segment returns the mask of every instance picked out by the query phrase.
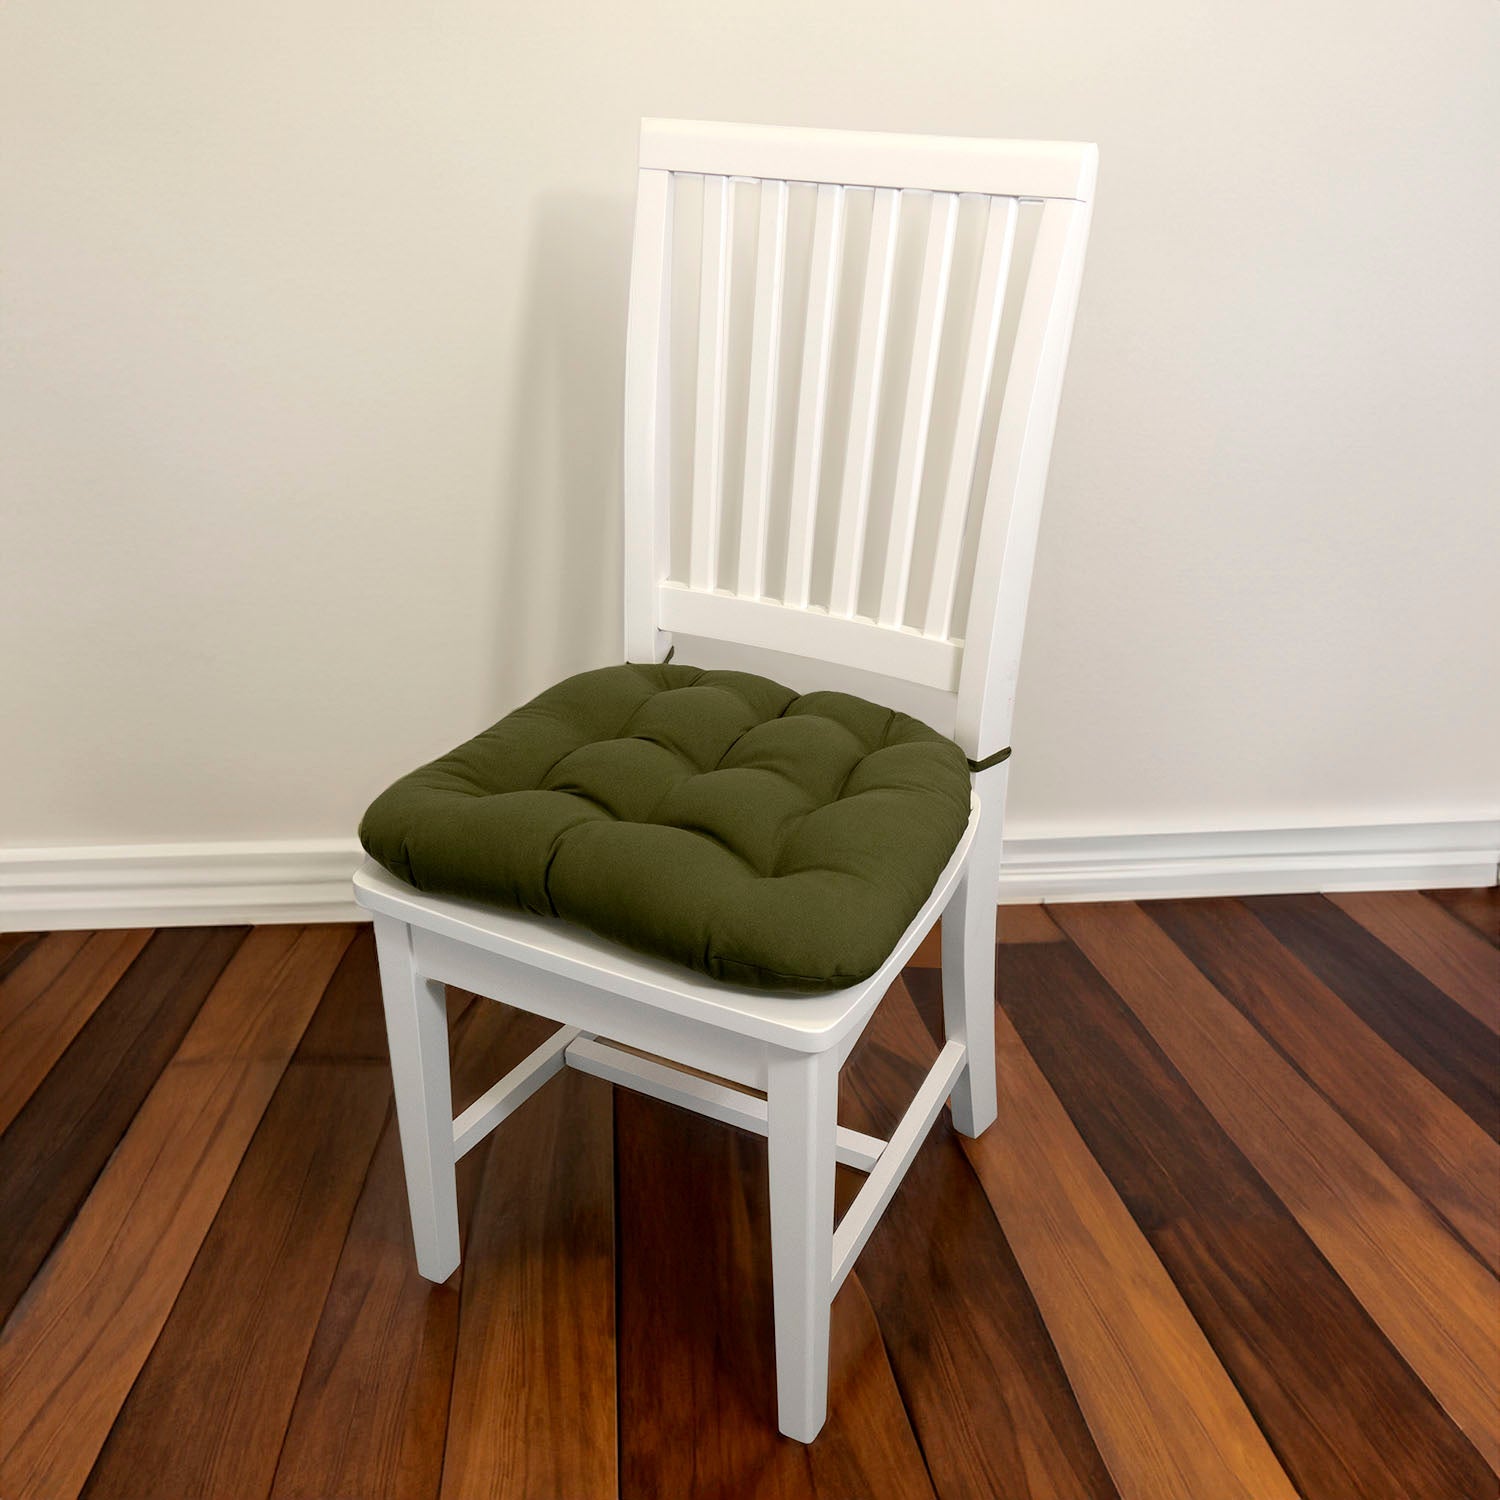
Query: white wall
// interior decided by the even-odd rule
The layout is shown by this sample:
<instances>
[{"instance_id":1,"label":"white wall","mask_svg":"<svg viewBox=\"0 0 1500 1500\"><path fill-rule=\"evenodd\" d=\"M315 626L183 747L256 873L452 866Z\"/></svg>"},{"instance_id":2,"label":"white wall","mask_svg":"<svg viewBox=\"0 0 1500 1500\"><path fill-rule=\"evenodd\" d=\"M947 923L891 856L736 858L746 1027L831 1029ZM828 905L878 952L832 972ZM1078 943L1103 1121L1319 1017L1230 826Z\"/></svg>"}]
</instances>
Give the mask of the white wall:
<instances>
[{"instance_id":1,"label":"white wall","mask_svg":"<svg viewBox=\"0 0 1500 1500\"><path fill-rule=\"evenodd\" d=\"M1098 140L1102 194L1049 496L1017 718L1011 825L1018 834L1213 829L1493 817L1500 800L1500 422L1500 8L1491 0L1329 0L1241 7L1163 0L1140 4L753 3L498 4L12 0L0 13L4 328L0 372L0 846L342 836L387 779L470 733L561 673L618 658L618 420L635 126L641 114Z\"/></svg>"}]
</instances>

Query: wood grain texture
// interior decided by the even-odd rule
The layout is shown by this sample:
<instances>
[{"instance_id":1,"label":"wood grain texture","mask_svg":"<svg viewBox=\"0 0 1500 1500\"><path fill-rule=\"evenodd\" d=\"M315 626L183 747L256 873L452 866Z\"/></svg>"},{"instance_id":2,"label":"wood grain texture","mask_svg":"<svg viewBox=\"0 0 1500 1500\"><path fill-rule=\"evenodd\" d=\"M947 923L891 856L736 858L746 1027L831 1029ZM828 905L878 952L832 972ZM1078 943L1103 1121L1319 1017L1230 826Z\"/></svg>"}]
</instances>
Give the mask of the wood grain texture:
<instances>
[{"instance_id":1,"label":"wood grain texture","mask_svg":"<svg viewBox=\"0 0 1500 1500\"><path fill-rule=\"evenodd\" d=\"M257 1500L268 1493L307 1354L388 1102L389 1085L373 1063L293 1062L282 1079L156 1343L121 1410L83 1492L88 1500L139 1500L142 1475L150 1474L155 1493L207 1500Z\"/></svg>"},{"instance_id":2,"label":"wood grain texture","mask_svg":"<svg viewBox=\"0 0 1500 1500\"><path fill-rule=\"evenodd\" d=\"M201 927L158 932L85 1026L0 1139L0 1226L4 1226L0 1265L0 1324L4 1323L57 1240L78 1209L191 1024L204 999L245 936L246 929Z\"/></svg>"},{"instance_id":3,"label":"wood grain texture","mask_svg":"<svg viewBox=\"0 0 1500 1500\"><path fill-rule=\"evenodd\" d=\"M541 1500L564 1495L580 1500L616 1495L615 1294L611 1087L600 1080L567 1070L545 1086L503 1123L504 1138L488 1155L462 1266L460 1320L441 1494L448 1500ZM553 1028L527 1017L538 1042Z\"/></svg>"},{"instance_id":4,"label":"wood grain texture","mask_svg":"<svg viewBox=\"0 0 1500 1500\"><path fill-rule=\"evenodd\" d=\"M0 990L0 1011L6 1014L20 1013L38 995L60 976L90 940L91 933L79 930L38 934L30 944L19 944L4 985Z\"/></svg>"},{"instance_id":5,"label":"wood grain texture","mask_svg":"<svg viewBox=\"0 0 1500 1500\"><path fill-rule=\"evenodd\" d=\"M145 945L150 930L133 929L89 934L65 967L42 988L26 984L26 965L12 979L0 982L0 1132L9 1125L86 1022Z\"/></svg>"},{"instance_id":6,"label":"wood grain texture","mask_svg":"<svg viewBox=\"0 0 1500 1500\"><path fill-rule=\"evenodd\" d=\"M809 1448L776 1434L764 1141L572 1073L556 1079L458 1166L463 1265L443 1287L415 1273L371 931L188 929L155 933L96 1004L0 1140L0 1495L316 1500L466 1500L470 1494L1055 1498L1303 1495L1305 1500L1496 1500L1487 1422L1500 1381L1490 1196L1495 1145L1432 1073L1482 1073L1462 1049L1494 1034L1454 997L1453 952L1413 937L1454 932L1449 906L1402 896L1296 910L1282 938L1241 902L1004 909L998 914L1002 1119L979 1143L961 1142L941 1115L835 1304L829 1425ZM843 1122L885 1133L906 1105L942 1034L940 971L911 967L876 1013L844 1072ZM454 1101L460 1111L545 1036L553 1024L450 990ZM0 943L0 970L40 996L118 942L69 933ZM846 1208L863 1178L841 1167L835 1197Z\"/></svg>"},{"instance_id":7,"label":"wood grain texture","mask_svg":"<svg viewBox=\"0 0 1500 1500\"><path fill-rule=\"evenodd\" d=\"M1169 1277L1082 1139L1003 1010L997 1012L997 1048L1003 1084L998 1125L980 1138L962 1142L1030 1286L1112 1478L1125 1500L1196 1500L1207 1495L1248 1500L1295 1500L1295 1490Z\"/></svg>"},{"instance_id":8,"label":"wood grain texture","mask_svg":"<svg viewBox=\"0 0 1500 1500\"><path fill-rule=\"evenodd\" d=\"M1308 1233L1370 1314L1490 1465L1500 1468L1500 1416L1494 1404L1500 1361L1493 1334L1494 1311L1500 1300L1496 1279L1459 1245L1439 1220L1321 1095L1308 1088L1295 1070L1213 986L1139 906L1124 903L1060 907L1059 923L1131 1009L1200 1099Z\"/></svg>"},{"instance_id":9,"label":"wood grain texture","mask_svg":"<svg viewBox=\"0 0 1500 1500\"><path fill-rule=\"evenodd\" d=\"M1286 947L1303 960L1356 1014L1461 1107L1492 1136L1500 1139L1500 1047L1490 1030L1324 896L1247 897L1246 904Z\"/></svg>"},{"instance_id":10,"label":"wood grain texture","mask_svg":"<svg viewBox=\"0 0 1500 1500\"><path fill-rule=\"evenodd\" d=\"M1372 893L1361 892L1330 895L1329 899L1492 1031L1500 1032L1500 950L1463 921L1419 892Z\"/></svg>"},{"instance_id":11,"label":"wood grain texture","mask_svg":"<svg viewBox=\"0 0 1500 1500\"><path fill-rule=\"evenodd\" d=\"M393 1111L386 1119L317 1325L277 1463L271 1494L279 1500L321 1500L330 1496L379 1496L397 1500L436 1500L440 1483L458 1318L457 1280L436 1287L419 1276L414 1263L397 1126ZM461 1216L472 1207L473 1160L488 1149L482 1145L460 1167L460 1186L469 1185L469 1194L459 1200Z\"/></svg>"},{"instance_id":12,"label":"wood grain texture","mask_svg":"<svg viewBox=\"0 0 1500 1500\"><path fill-rule=\"evenodd\" d=\"M378 1496L390 1500L436 1500L440 1488L458 1327L460 1272L440 1287L427 1282L416 1271L395 1113L386 1119L318 1325L283 1445L272 1490L275 1500L324 1500L331 1496ZM517 1037L516 1012L484 1000L467 1006L450 991L450 1020L455 1100L471 1100L523 1054L526 1036ZM458 1166L459 1221L466 1237L478 1184L493 1139L478 1145ZM358 947L365 983L378 989L372 945Z\"/></svg>"},{"instance_id":13,"label":"wood grain texture","mask_svg":"<svg viewBox=\"0 0 1500 1500\"><path fill-rule=\"evenodd\" d=\"M1002 905L997 910L997 943L1063 941L1063 935L1041 903ZM923 968L941 968L941 924L940 920L922 941L908 963L908 967Z\"/></svg>"},{"instance_id":14,"label":"wood grain texture","mask_svg":"<svg viewBox=\"0 0 1500 1500\"><path fill-rule=\"evenodd\" d=\"M892 1368L938 1495L993 1500L1102 1500L1117 1494L1062 1369L1034 1300L944 1111L855 1267L883 1334ZM911 1006L881 1005L845 1068L841 1122L887 1136L937 1055L938 1046ZM937 970L907 970L906 985L941 987Z\"/></svg>"},{"instance_id":15,"label":"wood grain texture","mask_svg":"<svg viewBox=\"0 0 1500 1500\"><path fill-rule=\"evenodd\" d=\"M829 1417L816 1442L805 1446L777 1434L764 1141L642 1096L617 1091L615 1100L619 1231L619 1314L620 1494L630 1500L653 1500L667 1495L719 1500L804 1496L918 1500L933 1493L857 1273L849 1277L835 1302L832 1316Z\"/></svg>"},{"instance_id":16,"label":"wood grain texture","mask_svg":"<svg viewBox=\"0 0 1500 1500\"><path fill-rule=\"evenodd\" d=\"M1407 1500L1410 1496L1481 1495L1493 1480L1478 1453L1451 1422L1314 1245L1126 1008L1070 944L1009 949L1001 953L1001 988L1007 1013L1184 1299L1301 1494L1324 1500Z\"/></svg>"},{"instance_id":17,"label":"wood grain texture","mask_svg":"<svg viewBox=\"0 0 1500 1500\"><path fill-rule=\"evenodd\" d=\"M1500 885L1480 888L1426 891L1426 895L1443 906L1493 945L1500 946Z\"/></svg>"},{"instance_id":18,"label":"wood grain texture","mask_svg":"<svg viewBox=\"0 0 1500 1500\"><path fill-rule=\"evenodd\" d=\"M158 1339L116 1421L83 1493L90 1500L136 1500L144 1473L159 1493L215 1500L257 1500L268 1493L304 1364L390 1099L389 1073L380 1060L340 1054L368 1049L367 1012L381 1013L368 929L345 953L278 1087Z\"/></svg>"},{"instance_id":19,"label":"wood grain texture","mask_svg":"<svg viewBox=\"0 0 1500 1500\"><path fill-rule=\"evenodd\" d=\"M1500 1146L1433 1084L1357 1018L1237 900L1154 902L1143 908L1214 984L1342 1114L1400 1177L1432 1206L1492 1271L1500 1270Z\"/></svg>"},{"instance_id":20,"label":"wood grain texture","mask_svg":"<svg viewBox=\"0 0 1500 1500\"><path fill-rule=\"evenodd\" d=\"M334 968L353 934L348 927L259 929L246 939L209 996L72 1225L0 1335L0 1384L8 1393L0 1472L0 1493L12 1500L67 1500L78 1493L139 1370L149 1355L250 1139Z\"/></svg>"},{"instance_id":21,"label":"wood grain texture","mask_svg":"<svg viewBox=\"0 0 1500 1500\"><path fill-rule=\"evenodd\" d=\"M298 1061L374 1061L388 1064L388 1052L372 925L360 926L340 961L294 1055ZM472 1004L472 997L458 992L449 992L450 1020Z\"/></svg>"},{"instance_id":22,"label":"wood grain texture","mask_svg":"<svg viewBox=\"0 0 1500 1500\"><path fill-rule=\"evenodd\" d=\"M0 982L4 981L27 957L41 939L41 934L33 932L9 932L0 934Z\"/></svg>"},{"instance_id":23,"label":"wood grain texture","mask_svg":"<svg viewBox=\"0 0 1500 1500\"><path fill-rule=\"evenodd\" d=\"M997 933L1001 944L1052 942L1065 941L1064 935L1054 920L1048 908L1040 903L999 906L997 917Z\"/></svg>"}]
</instances>

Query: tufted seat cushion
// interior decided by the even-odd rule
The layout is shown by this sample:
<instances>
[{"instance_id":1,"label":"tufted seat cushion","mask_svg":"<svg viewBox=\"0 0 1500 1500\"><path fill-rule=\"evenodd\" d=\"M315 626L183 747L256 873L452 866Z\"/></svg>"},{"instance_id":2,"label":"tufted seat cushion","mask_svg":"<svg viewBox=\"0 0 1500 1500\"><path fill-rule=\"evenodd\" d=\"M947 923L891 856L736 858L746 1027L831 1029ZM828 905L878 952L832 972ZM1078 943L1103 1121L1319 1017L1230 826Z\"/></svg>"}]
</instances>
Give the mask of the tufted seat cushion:
<instances>
[{"instance_id":1,"label":"tufted seat cushion","mask_svg":"<svg viewBox=\"0 0 1500 1500\"><path fill-rule=\"evenodd\" d=\"M969 767L960 748L916 719L834 691L801 695L760 676L675 665L624 665L584 673L563 681L452 752L400 779L369 807L359 831L364 848L386 869L420 890L566 919L611 940L730 982L776 990L826 990L847 986L875 973L925 901L965 829L970 803Z\"/></svg>"}]
</instances>

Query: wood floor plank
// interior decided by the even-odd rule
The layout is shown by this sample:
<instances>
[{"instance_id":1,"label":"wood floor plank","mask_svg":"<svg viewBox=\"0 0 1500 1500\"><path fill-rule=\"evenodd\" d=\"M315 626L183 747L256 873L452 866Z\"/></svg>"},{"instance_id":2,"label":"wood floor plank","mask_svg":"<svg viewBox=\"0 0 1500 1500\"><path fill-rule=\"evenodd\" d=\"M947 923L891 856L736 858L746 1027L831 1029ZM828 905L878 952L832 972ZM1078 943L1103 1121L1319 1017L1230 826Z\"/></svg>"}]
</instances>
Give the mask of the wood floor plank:
<instances>
[{"instance_id":1,"label":"wood floor plank","mask_svg":"<svg viewBox=\"0 0 1500 1500\"><path fill-rule=\"evenodd\" d=\"M1001 905L997 918L997 944L1067 941L1043 904ZM908 986L908 992L932 1034L941 1044L943 1033L940 972L940 951L934 947L930 964L918 964L915 957L903 972L914 977ZM933 975L929 982L922 977L927 970Z\"/></svg>"},{"instance_id":2,"label":"wood floor plank","mask_svg":"<svg viewBox=\"0 0 1500 1500\"><path fill-rule=\"evenodd\" d=\"M35 943L26 946L23 957L6 976L4 985L0 989L0 1012L7 1014L18 1013L28 1007L35 998L60 976L82 950L92 934L86 930L41 933Z\"/></svg>"},{"instance_id":3,"label":"wood floor plank","mask_svg":"<svg viewBox=\"0 0 1500 1500\"><path fill-rule=\"evenodd\" d=\"M4 981L30 954L41 939L42 934L33 932L0 933L0 981Z\"/></svg>"},{"instance_id":4,"label":"wood floor plank","mask_svg":"<svg viewBox=\"0 0 1500 1500\"><path fill-rule=\"evenodd\" d=\"M197 927L158 931L111 993L108 1004L96 1011L0 1139L0 1225L5 1225L0 1263L0 1326L4 1323L81 1204L191 1024L205 998L245 936L246 928Z\"/></svg>"},{"instance_id":5,"label":"wood floor plank","mask_svg":"<svg viewBox=\"0 0 1500 1500\"><path fill-rule=\"evenodd\" d=\"M1047 909L1040 903L1002 904L997 911L997 942L1014 942L1062 941L1062 934L1047 914ZM908 962L908 967L925 968L941 968L941 925L939 921L926 936Z\"/></svg>"},{"instance_id":6,"label":"wood floor plank","mask_svg":"<svg viewBox=\"0 0 1500 1500\"><path fill-rule=\"evenodd\" d=\"M617 1491L614 1223L611 1089L600 1080L566 1069L507 1119L485 1165L462 1267L460 1315L441 1492L445 1500L548 1500L554 1496L614 1498Z\"/></svg>"},{"instance_id":7,"label":"wood floor plank","mask_svg":"<svg viewBox=\"0 0 1500 1500\"><path fill-rule=\"evenodd\" d=\"M418 1275L412 1243L398 1131L391 1113L378 1144L321 1315L283 1444L272 1490L273 1500L326 1500L330 1497L378 1497L382 1500L438 1500L458 1329L460 1271L439 1287ZM479 1094L529 1050L536 1037L529 1019L510 1009L484 1000L464 1009L461 998L451 992L453 1094L459 1107ZM476 1190L494 1138L482 1142L458 1164L458 1198L466 1251ZM365 982L379 992L372 966Z\"/></svg>"},{"instance_id":8,"label":"wood floor plank","mask_svg":"<svg viewBox=\"0 0 1500 1500\"><path fill-rule=\"evenodd\" d=\"M998 910L998 939L1001 944L1052 942L1065 941L1064 935L1053 919L1048 908L1041 903L1001 905Z\"/></svg>"},{"instance_id":9,"label":"wood floor plank","mask_svg":"<svg viewBox=\"0 0 1500 1500\"><path fill-rule=\"evenodd\" d=\"M1500 886L1493 885L1485 888L1432 890L1423 893L1443 906L1494 945L1500 946Z\"/></svg>"},{"instance_id":10,"label":"wood floor plank","mask_svg":"<svg viewBox=\"0 0 1500 1500\"><path fill-rule=\"evenodd\" d=\"M1500 1139L1500 1047L1497 1036L1323 895L1250 897L1245 902L1261 921L1357 1014L1493 1136Z\"/></svg>"},{"instance_id":11,"label":"wood floor plank","mask_svg":"<svg viewBox=\"0 0 1500 1500\"><path fill-rule=\"evenodd\" d=\"M1154 901L1143 907L1227 999L1233 1002L1346 1118L1404 1181L1427 1201L1492 1271L1500 1271L1500 1145L1351 1011L1237 900Z\"/></svg>"},{"instance_id":12,"label":"wood floor plank","mask_svg":"<svg viewBox=\"0 0 1500 1500\"><path fill-rule=\"evenodd\" d=\"M1500 1416L1495 1408L1498 1358L1492 1325L1500 1291L1494 1276L1473 1258L1355 1130L1216 989L1139 907L1129 903L1059 907L1059 923L1136 1016L1231 1138L1266 1180L1493 1470L1500 1467Z\"/></svg>"},{"instance_id":13,"label":"wood floor plank","mask_svg":"<svg viewBox=\"0 0 1500 1500\"><path fill-rule=\"evenodd\" d=\"M86 939L67 965L43 988L25 985L26 966L10 981L0 982L0 1132L10 1124L66 1049L144 947L151 934L148 928L85 933Z\"/></svg>"},{"instance_id":14,"label":"wood floor plank","mask_svg":"<svg viewBox=\"0 0 1500 1500\"><path fill-rule=\"evenodd\" d=\"M390 1086L375 1063L292 1062L281 1082L156 1344L115 1421L83 1493L87 1500L139 1500L142 1474L151 1474L155 1493L205 1500L258 1500L268 1494L303 1367L385 1110Z\"/></svg>"},{"instance_id":15,"label":"wood floor plank","mask_svg":"<svg viewBox=\"0 0 1500 1500\"><path fill-rule=\"evenodd\" d=\"M962 1142L1030 1286L1110 1474L1125 1500L1194 1500L1207 1495L1248 1500L1296 1500L1293 1487L1186 1305L1002 1009L997 1011L997 1050L1002 1077L999 1120L981 1138Z\"/></svg>"},{"instance_id":16,"label":"wood floor plank","mask_svg":"<svg viewBox=\"0 0 1500 1500\"><path fill-rule=\"evenodd\" d=\"M87 1500L139 1500L141 1474L150 1474L156 1492L205 1500L259 1500L268 1494L303 1368L367 1169L390 1104L390 1078L382 1059L329 1057L330 1043L359 1039L371 1001L379 1016L379 994L368 930L345 953L260 1123L175 1304L110 1433L83 1493Z\"/></svg>"},{"instance_id":17,"label":"wood floor plank","mask_svg":"<svg viewBox=\"0 0 1500 1500\"><path fill-rule=\"evenodd\" d=\"M1117 1495L1022 1274L944 1111L911 1167L855 1267L881 1330L896 1379L938 1495L982 1500L1106 1500ZM937 1046L910 1006L881 1005L845 1068L840 1119L847 1125L887 1137L936 1056ZM936 971L907 971L908 988L941 985Z\"/></svg>"},{"instance_id":18,"label":"wood floor plank","mask_svg":"<svg viewBox=\"0 0 1500 1500\"><path fill-rule=\"evenodd\" d=\"M917 1500L934 1494L881 1344L879 1330L857 1275L850 1275L834 1304L831 1337L829 1417L813 1445L798 1444L777 1434L764 1140L620 1089L615 1099L619 1232L619 1356L620 1494L628 1500L691 1496L698 1500L802 1500L806 1497Z\"/></svg>"},{"instance_id":19,"label":"wood floor plank","mask_svg":"<svg viewBox=\"0 0 1500 1500\"><path fill-rule=\"evenodd\" d=\"M393 1112L387 1116L316 1330L279 1457L271 1493L277 1500L323 1500L329 1496L378 1496L385 1500L437 1500L458 1315L457 1279L437 1287L417 1275L411 1245L404 1176L396 1121ZM472 1205L472 1187L459 1202L463 1224ZM460 1165L460 1186L473 1182L469 1159Z\"/></svg>"},{"instance_id":20,"label":"wood floor plank","mask_svg":"<svg viewBox=\"0 0 1500 1500\"><path fill-rule=\"evenodd\" d=\"M1492 1031L1500 1032L1500 951L1448 910L1418 892L1336 893L1328 898Z\"/></svg>"},{"instance_id":21,"label":"wood floor plank","mask_svg":"<svg viewBox=\"0 0 1500 1500\"><path fill-rule=\"evenodd\" d=\"M1453 1424L1297 1223L1119 999L1070 945L1007 950L1001 953L1001 989L1006 1012L1183 1297L1301 1494L1323 1500L1408 1500L1414 1496L1482 1496L1495 1483L1479 1454Z\"/></svg>"},{"instance_id":22,"label":"wood floor plank","mask_svg":"<svg viewBox=\"0 0 1500 1500\"><path fill-rule=\"evenodd\" d=\"M388 1051L373 929L371 925L360 926L339 964L297 1048L296 1061L375 1061L388 1064ZM455 995L450 998L450 1011L457 999L466 1005L471 997Z\"/></svg>"},{"instance_id":23,"label":"wood floor plank","mask_svg":"<svg viewBox=\"0 0 1500 1500\"><path fill-rule=\"evenodd\" d=\"M244 1153L320 996L353 934L349 926L300 929L260 928L247 938L223 973L69 1230L0 1334L0 1385L10 1393L0 1461L0 1492L10 1500L69 1500L78 1494L127 1395L158 1336Z\"/></svg>"}]
</instances>

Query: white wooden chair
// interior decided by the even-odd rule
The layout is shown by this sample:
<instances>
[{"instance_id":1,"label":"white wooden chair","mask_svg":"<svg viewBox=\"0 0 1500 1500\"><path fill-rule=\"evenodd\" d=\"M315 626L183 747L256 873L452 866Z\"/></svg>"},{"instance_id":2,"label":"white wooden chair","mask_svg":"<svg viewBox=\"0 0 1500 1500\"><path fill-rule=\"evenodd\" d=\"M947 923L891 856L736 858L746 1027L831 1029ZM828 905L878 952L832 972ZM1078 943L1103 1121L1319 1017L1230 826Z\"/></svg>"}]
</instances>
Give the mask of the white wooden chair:
<instances>
[{"instance_id":1,"label":"white wooden chair","mask_svg":"<svg viewBox=\"0 0 1500 1500\"><path fill-rule=\"evenodd\" d=\"M354 886L374 920L418 1268L436 1282L460 1262L454 1163L554 1074L569 1065L768 1137L779 1428L808 1442L826 1420L830 1304L946 1099L957 1130L975 1136L995 1120L994 933L1007 764L982 764L1006 747L1042 496L1087 240L1097 158L1094 146L647 121L642 128L626 366L624 512L625 648L630 661L661 661L677 635L694 638L690 661L708 667L717 649L797 688L837 688L917 711L978 763L969 826L926 903L875 976L846 990L804 998L736 988L630 953L563 923L421 894L367 861ZM889 1142L838 1127L838 1072L882 996L940 915L946 1044ZM452 1116L444 985L499 998L561 1022L562 1029L454 1120ZM673 402L673 267L695 224L673 205L702 199L696 369L686 402ZM669 411L687 405L693 438L687 556L672 558L674 448ZM898 237L917 243L906 259L911 295L907 368L886 358L899 290ZM802 284L790 271L790 203L805 207L806 323L785 315ZM833 1224L835 1160L866 1170L868 1178L841 1223ZM735 275L747 261L735 200L758 198L753 283ZM960 220L973 228L969 297L954 297ZM750 332L738 407L730 336L735 325ZM722 1078L720 1085L620 1049L613 1041ZM743 481L726 498L726 458L743 447ZM845 445L839 482L824 478L824 449ZM941 359L947 359L946 416L934 418ZM784 570L769 565L785 536ZM876 485L882 452L890 484ZM945 434L945 468L932 437Z\"/></svg>"}]
</instances>

